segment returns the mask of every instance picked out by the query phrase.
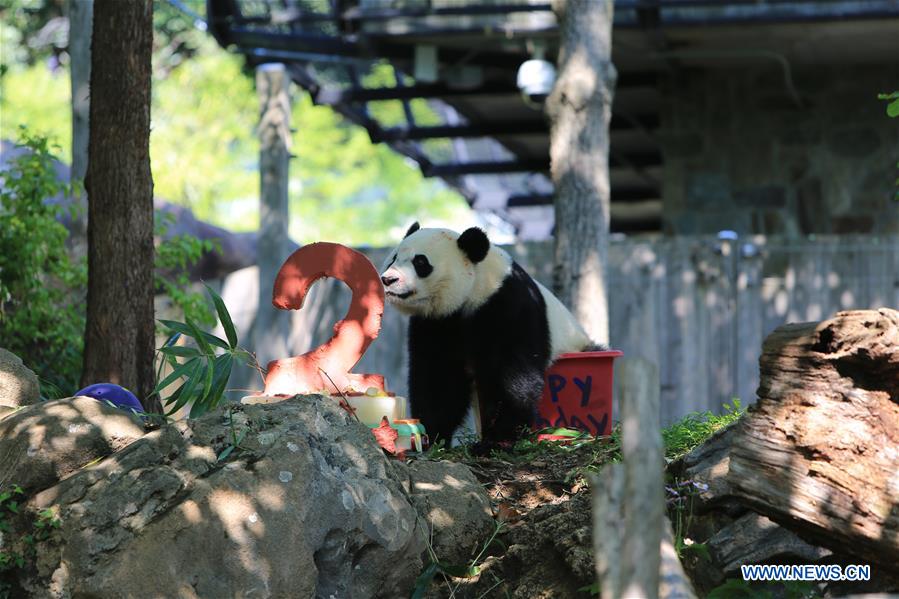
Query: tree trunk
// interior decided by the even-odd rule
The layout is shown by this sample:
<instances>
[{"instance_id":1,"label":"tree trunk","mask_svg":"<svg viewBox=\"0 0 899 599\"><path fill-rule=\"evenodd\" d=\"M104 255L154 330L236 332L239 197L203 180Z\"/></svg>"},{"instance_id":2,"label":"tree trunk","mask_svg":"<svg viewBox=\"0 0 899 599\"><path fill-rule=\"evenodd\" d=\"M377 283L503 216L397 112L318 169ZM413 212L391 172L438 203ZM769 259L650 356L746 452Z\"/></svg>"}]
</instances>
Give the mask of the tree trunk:
<instances>
[{"instance_id":1,"label":"tree trunk","mask_svg":"<svg viewBox=\"0 0 899 599\"><path fill-rule=\"evenodd\" d=\"M94 9L90 86L90 126L89 159L86 182L89 202L88 245L88 303L82 383L110 382L129 387L142 401L147 411L161 411L158 399L148 400L154 384L153 187L149 155L152 26L152 0L97 0Z\"/></svg>"},{"instance_id":2,"label":"tree trunk","mask_svg":"<svg viewBox=\"0 0 899 599\"><path fill-rule=\"evenodd\" d=\"M69 41L68 48L70 59L72 111L72 152L71 181L83 181L87 170L89 130L89 92L91 57L90 51L93 11L93 0L69 0ZM86 225L86 214L81 219Z\"/></svg>"},{"instance_id":3,"label":"tree trunk","mask_svg":"<svg viewBox=\"0 0 899 599\"><path fill-rule=\"evenodd\" d=\"M72 158L70 176L70 183L83 185L87 170L89 131L89 92L91 55L90 50L93 14L93 0L69 0L68 5L69 27L69 37L68 50L70 58L71 99L72 121ZM87 251L87 199L85 191L76 187L74 202L78 210L73 223L73 233L69 239L74 255L83 257Z\"/></svg>"},{"instance_id":4,"label":"tree trunk","mask_svg":"<svg viewBox=\"0 0 899 599\"><path fill-rule=\"evenodd\" d=\"M289 247L288 227L289 223L288 201L290 130L290 104L289 89L290 79L283 64L269 63L258 66L256 73L257 94L260 104L260 122L258 128L260 144L260 226L257 257L259 272L259 302L251 334L252 346L256 352L259 363L264 365L274 360L291 356L287 344L287 333L290 329L290 317L287 311L275 309L272 304L274 282L278 272L288 255Z\"/></svg>"},{"instance_id":5,"label":"tree trunk","mask_svg":"<svg viewBox=\"0 0 899 599\"><path fill-rule=\"evenodd\" d=\"M555 290L561 300L570 308L594 340L601 343L608 343L608 314L606 272L609 230L610 189L608 168L610 119L613 91L617 75L611 60L611 34L613 7L611 0L553 0L552 5L559 23L561 42L558 60L558 78L545 106L551 122L551 173L555 189L555 236L553 277Z\"/></svg>"}]
</instances>

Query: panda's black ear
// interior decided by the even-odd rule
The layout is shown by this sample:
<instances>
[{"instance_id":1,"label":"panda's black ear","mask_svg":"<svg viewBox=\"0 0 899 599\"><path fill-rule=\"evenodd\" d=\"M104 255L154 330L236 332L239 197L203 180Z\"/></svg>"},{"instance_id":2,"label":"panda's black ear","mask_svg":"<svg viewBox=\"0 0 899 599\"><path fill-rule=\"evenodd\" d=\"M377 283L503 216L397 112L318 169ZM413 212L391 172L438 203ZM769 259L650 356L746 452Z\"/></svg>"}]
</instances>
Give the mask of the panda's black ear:
<instances>
[{"instance_id":1,"label":"panda's black ear","mask_svg":"<svg viewBox=\"0 0 899 599\"><path fill-rule=\"evenodd\" d=\"M404 239L408 237L420 229L420 225L416 220L409 228L406 233L404 237Z\"/></svg>"},{"instance_id":2,"label":"panda's black ear","mask_svg":"<svg viewBox=\"0 0 899 599\"><path fill-rule=\"evenodd\" d=\"M476 227L472 227L463 232L458 239L457 243L459 247L473 263L480 263L487 255L490 247L490 243L484 231Z\"/></svg>"}]
</instances>

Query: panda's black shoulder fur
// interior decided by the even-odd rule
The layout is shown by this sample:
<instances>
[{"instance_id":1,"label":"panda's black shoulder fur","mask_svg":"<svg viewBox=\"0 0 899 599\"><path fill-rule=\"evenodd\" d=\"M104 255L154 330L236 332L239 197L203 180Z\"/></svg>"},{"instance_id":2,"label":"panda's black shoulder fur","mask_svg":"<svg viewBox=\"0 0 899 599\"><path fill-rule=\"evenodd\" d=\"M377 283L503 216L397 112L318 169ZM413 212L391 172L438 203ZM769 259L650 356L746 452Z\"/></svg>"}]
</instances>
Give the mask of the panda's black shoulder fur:
<instances>
[{"instance_id":1,"label":"panda's black shoulder fur","mask_svg":"<svg viewBox=\"0 0 899 599\"><path fill-rule=\"evenodd\" d=\"M550 358L550 334L545 301L536 282L515 262L495 293L472 314L458 313L441 318L411 317L409 331L409 395L413 415L421 419L432 439L450 439L467 412L472 390L477 390L481 412L484 439L488 441L510 440L531 421L543 389L543 375Z\"/></svg>"}]
</instances>

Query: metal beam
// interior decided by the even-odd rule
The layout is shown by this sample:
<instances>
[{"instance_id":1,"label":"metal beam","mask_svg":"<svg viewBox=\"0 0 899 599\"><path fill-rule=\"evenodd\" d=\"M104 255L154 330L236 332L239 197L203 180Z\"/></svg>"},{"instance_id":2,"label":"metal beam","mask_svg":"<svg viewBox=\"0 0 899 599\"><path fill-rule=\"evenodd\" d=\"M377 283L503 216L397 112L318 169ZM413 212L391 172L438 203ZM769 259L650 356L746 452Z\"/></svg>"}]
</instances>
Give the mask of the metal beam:
<instances>
[{"instance_id":1,"label":"metal beam","mask_svg":"<svg viewBox=\"0 0 899 599\"><path fill-rule=\"evenodd\" d=\"M422 165L422 171L425 176L434 176L439 177L469 175L500 174L522 172L548 172L550 168L550 163L548 159L517 159L502 161L478 161L458 163L450 163ZM610 156L609 161L610 168L624 167L633 168L640 168L662 165L662 156L657 152L641 152L621 155L621 158Z\"/></svg>"},{"instance_id":2,"label":"metal beam","mask_svg":"<svg viewBox=\"0 0 899 599\"><path fill-rule=\"evenodd\" d=\"M377 20L389 20L397 18L410 18L434 16L465 16L502 15L519 12L547 12L552 10L549 2L544 3L533 3L483 4L469 3L456 6L432 7L396 9L389 8L383 9L363 9L356 7L349 9L341 15L341 19L366 21Z\"/></svg>"},{"instance_id":3,"label":"metal beam","mask_svg":"<svg viewBox=\"0 0 899 599\"><path fill-rule=\"evenodd\" d=\"M647 200L657 199L661 197L660 190L650 187L620 187L612 186L610 200L617 203L636 202ZM532 194L518 194L509 196L506 204L509 208L518 207L549 205L554 204L554 195L550 193L536 193Z\"/></svg>"},{"instance_id":4,"label":"metal beam","mask_svg":"<svg viewBox=\"0 0 899 599\"><path fill-rule=\"evenodd\" d=\"M474 123L462 125L425 126L405 128L396 127L384 130L380 141L411 140L422 140L440 138L467 138L490 137L508 135L546 134L548 129L546 124L541 120Z\"/></svg>"},{"instance_id":5,"label":"metal beam","mask_svg":"<svg viewBox=\"0 0 899 599\"><path fill-rule=\"evenodd\" d=\"M662 221L661 216L655 217L649 217L641 219L623 219L612 216L610 219L610 233L639 233L658 232L662 230Z\"/></svg>"},{"instance_id":6,"label":"metal beam","mask_svg":"<svg viewBox=\"0 0 899 599\"><path fill-rule=\"evenodd\" d=\"M342 103L411 99L418 98L444 98L492 95L511 95L518 96L522 93L513 82L489 81L476 88L463 88L453 87L444 82L424 83L407 86L372 88L352 88L322 87L314 99L316 103L331 106ZM635 73L622 73L619 77L618 88L647 86L655 87L658 76L656 72L637 72Z\"/></svg>"},{"instance_id":7,"label":"metal beam","mask_svg":"<svg viewBox=\"0 0 899 599\"><path fill-rule=\"evenodd\" d=\"M422 165L422 173L428 177L442 177L468 175L501 174L523 172L541 172L549 170L549 161L540 159L519 159L504 161L475 161L471 162Z\"/></svg>"},{"instance_id":8,"label":"metal beam","mask_svg":"<svg viewBox=\"0 0 899 599\"><path fill-rule=\"evenodd\" d=\"M528 120L526 121L502 121L478 122L461 125L440 125L436 126L396 127L383 130L378 141L387 142L401 140L415 141L442 138L465 138L498 137L541 134L548 134L548 126L544 120ZM629 130L639 127L646 130L658 129L659 119L657 115L647 114L632 118L625 118L614 114L609 128L614 131Z\"/></svg>"}]
</instances>

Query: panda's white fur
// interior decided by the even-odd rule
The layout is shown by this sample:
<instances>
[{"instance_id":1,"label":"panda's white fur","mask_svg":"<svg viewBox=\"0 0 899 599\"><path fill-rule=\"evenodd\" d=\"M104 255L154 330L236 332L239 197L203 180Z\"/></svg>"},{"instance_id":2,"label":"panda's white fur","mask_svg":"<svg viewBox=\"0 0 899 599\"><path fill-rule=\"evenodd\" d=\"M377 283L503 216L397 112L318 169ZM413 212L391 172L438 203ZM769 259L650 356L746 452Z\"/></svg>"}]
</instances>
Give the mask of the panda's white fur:
<instances>
[{"instance_id":1,"label":"panda's white fur","mask_svg":"<svg viewBox=\"0 0 899 599\"><path fill-rule=\"evenodd\" d=\"M472 391L477 388L480 402L495 410L493 420L510 418L517 427L526 423L542 391L543 370L562 353L581 351L592 346L590 338L568 310L549 290L529 277L504 250L492 244L480 229L470 229L461 235L448 229L419 229L416 223L386 262L381 276L388 300L396 308L410 316L410 398L413 414L445 436L459 424ZM508 438L509 426L504 426L497 438ZM435 404L453 404L451 410ZM467 381L467 385L453 383L456 379Z\"/></svg>"},{"instance_id":2,"label":"panda's white fur","mask_svg":"<svg viewBox=\"0 0 899 599\"><path fill-rule=\"evenodd\" d=\"M398 278L396 282L386 288L387 300L400 311L410 316L437 317L447 316L457 311L468 314L474 312L496 293L512 269L513 260L505 250L491 243L486 257L475 265L456 244L460 234L448 229L419 229L404 239L385 263L382 278ZM563 353L580 351L591 344L590 338L568 309L541 283L534 281L544 299L550 335L551 357L553 361ZM426 278L418 277L412 263L415 255L425 255L435 270Z\"/></svg>"}]
</instances>

